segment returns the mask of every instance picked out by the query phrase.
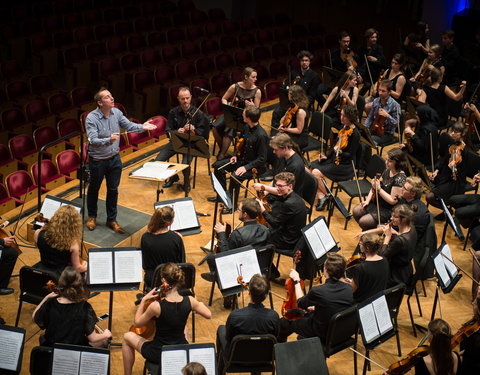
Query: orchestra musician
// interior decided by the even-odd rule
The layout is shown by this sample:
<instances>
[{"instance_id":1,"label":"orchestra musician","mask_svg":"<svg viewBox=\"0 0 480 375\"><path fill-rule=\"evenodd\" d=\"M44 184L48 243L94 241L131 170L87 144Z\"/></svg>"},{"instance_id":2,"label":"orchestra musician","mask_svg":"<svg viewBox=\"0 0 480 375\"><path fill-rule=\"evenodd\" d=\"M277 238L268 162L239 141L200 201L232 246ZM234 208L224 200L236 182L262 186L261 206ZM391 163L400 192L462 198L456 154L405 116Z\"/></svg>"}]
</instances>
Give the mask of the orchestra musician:
<instances>
[{"instance_id":1,"label":"orchestra musician","mask_svg":"<svg viewBox=\"0 0 480 375\"><path fill-rule=\"evenodd\" d=\"M14 269L19 253L17 249L11 246L15 243L15 236L8 236L0 239L0 295L8 295L13 293L14 289L8 287L10 279Z\"/></svg>"},{"instance_id":2,"label":"orchestra musician","mask_svg":"<svg viewBox=\"0 0 480 375\"><path fill-rule=\"evenodd\" d=\"M95 329L95 325L97 321L97 317L92 307L87 301L89 294L84 278L74 267L66 267L63 271L58 282L57 288L45 297L35 309L32 317L34 321L40 328L45 330L44 334L40 336L40 345L47 346L52 346L56 343L60 343L85 346L89 345L99 347L105 347L107 342L112 336L111 332L107 329L102 333L97 333Z\"/></svg>"},{"instance_id":3,"label":"orchestra musician","mask_svg":"<svg viewBox=\"0 0 480 375\"><path fill-rule=\"evenodd\" d=\"M435 171L428 177L434 182L434 187L431 192L426 194L426 202L438 208L443 208L439 200L442 197L446 204L450 204L450 198L454 195L465 193L466 177L466 163L462 161L466 155L465 143L463 140L466 130L465 125L460 122L456 122L452 127L450 134L443 133L439 141L439 158L435 165ZM445 219L443 213L435 217L439 220Z\"/></svg>"},{"instance_id":4,"label":"orchestra musician","mask_svg":"<svg viewBox=\"0 0 480 375\"><path fill-rule=\"evenodd\" d=\"M311 168L311 173L318 181L318 188L317 192L319 200L316 209L321 210L325 205L328 200L327 191L322 179L327 178L333 181L344 181L352 179L354 175L352 164L352 160L354 160L359 145L360 133L354 124L358 118L358 113L355 106L348 104L341 109L340 116L342 127L338 134L338 139L334 147L329 151L327 155L320 155L318 161L313 162Z\"/></svg>"},{"instance_id":5,"label":"orchestra musician","mask_svg":"<svg viewBox=\"0 0 480 375\"><path fill-rule=\"evenodd\" d=\"M280 330L278 338L278 342L285 342L290 334L296 333L305 338L318 336L323 343L325 342L327 330L330 319L333 315L350 307L354 304L352 287L344 279L346 264L345 258L337 253L328 253L324 266L324 273L326 280L323 285L315 286L311 288L306 296L305 296L300 284L300 278L298 272L292 269L289 275L293 280L295 285L295 292L298 306L303 309L308 311L307 315L301 319L290 321L284 318L280 318Z\"/></svg>"},{"instance_id":6,"label":"orchestra musician","mask_svg":"<svg viewBox=\"0 0 480 375\"><path fill-rule=\"evenodd\" d=\"M48 222L41 228L35 231L34 240L40 252L40 262L33 266L35 267L46 268L56 273L59 277L65 267L72 266L80 273L86 272L88 264L80 258L81 249L82 227L82 221L80 213L71 205L62 205L55 213Z\"/></svg>"},{"instance_id":7,"label":"orchestra musician","mask_svg":"<svg viewBox=\"0 0 480 375\"><path fill-rule=\"evenodd\" d=\"M428 51L430 44L429 27L427 23L423 21L419 21L416 25L415 30L406 36L403 42L403 49L406 59L406 65L408 68L407 70L412 72L417 70Z\"/></svg>"},{"instance_id":8,"label":"orchestra musician","mask_svg":"<svg viewBox=\"0 0 480 375\"><path fill-rule=\"evenodd\" d=\"M215 176L226 190L226 171L233 172L234 178L230 179L229 191L231 192L235 202L238 202L239 186L237 180L242 181L252 178L252 169L255 168L260 175L266 170L266 164L268 137L264 129L260 126L259 121L261 113L259 108L254 105L248 105L243 112L243 119L246 124L243 136L244 141L242 149L234 156L229 159L219 160L213 164ZM216 196L207 200L215 202ZM223 214L228 214L232 212L226 209ZM225 168L219 169L227 164Z\"/></svg>"},{"instance_id":9,"label":"orchestra musician","mask_svg":"<svg viewBox=\"0 0 480 375\"><path fill-rule=\"evenodd\" d=\"M339 47L331 53L332 68L338 71L342 72L346 72L347 70L356 71L356 67L361 63L360 57L351 49L350 44L351 40L351 36L347 31L342 31L339 35L338 44L339 42Z\"/></svg>"},{"instance_id":10,"label":"orchestra musician","mask_svg":"<svg viewBox=\"0 0 480 375\"><path fill-rule=\"evenodd\" d=\"M401 195L401 190L406 180L405 170L406 168L406 160L405 155L399 148L388 150L386 164L386 168L379 179L372 180L372 189L369 193L365 201L355 207L353 211L353 216L363 231L377 227L377 223L385 223L390 219L392 207L398 203L398 200ZM373 193L378 189L378 209L376 203L376 198ZM380 212L380 221L378 218L378 211Z\"/></svg>"},{"instance_id":11,"label":"orchestra musician","mask_svg":"<svg viewBox=\"0 0 480 375\"><path fill-rule=\"evenodd\" d=\"M347 267L346 273L349 278L345 280L352 286L354 302L359 303L386 289L389 276L389 263L383 256L379 255L382 245L382 239L378 234L372 233L366 233L360 236L359 245L361 253L366 257L353 267Z\"/></svg>"},{"instance_id":12,"label":"orchestra musician","mask_svg":"<svg viewBox=\"0 0 480 375\"><path fill-rule=\"evenodd\" d=\"M299 68L293 68L284 83L284 88L288 90L290 86L297 85L302 87L308 99L308 104L305 109L311 106L315 100L317 88L319 84L319 76L314 70L309 67L313 56L308 50L301 50L296 56L299 62ZM281 118L285 115L285 111L278 105L274 110L272 114L272 119L271 126L278 129L281 123Z\"/></svg>"},{"instance_id":13,"label":"orchestra musician","mask_svg":"<svg viewBox=\"0 0 480 375\"><path fill-rule=\"evenodd\" d=\"M352 71L346 71L337 83L337 85L333 88L321 109L322 112L329 116L332 120L332 126L338 129L342 128L342 124L340 118L340 111L345 105L356 106L359 91L357 87L357 76ZM358 115L357 118L351 121L358 121Z\"/></svg>"},{"instance_id":14,"label":"orchestra musician","mask_svg":"<svg viewBox=\"0 0 480 375\"><path fill-rule=\"evenodd\" d=\"M441 36L443 47L441 56L445 67L445 74L443 83L449 86L453 86L457 85L460 81L460 64L461 56L458 48L454 43L455 35L455 31L448 29L442 31Z\"/></svg>"},{"instance_id":15,"label":"orchestra musician","mask_svg":"<svg viewBox=\"0 0 480 375\"><path fill-rule=\"evenodd\" d=\"M400 106L396 100L392 98L390 94L392 89L392 81L384 80L378 84L378 97L373 101L371 110L365 122L365 126L371 130L372 138L376 143L379 146L389 143L394 139L394 134L395 130L398 125L400 117Z\"/></svg>"},{"instance_id":16,"label":"orchestra musician","mask_svg":"<svg viewBox=\"0 0 480 375\"><path fill-rule=\"evenodd\" d=\"M359 58L361 61L358 70L362 77L366 77L364 84L359 94L363 96L368 91L371 86L370 75L373 82L377 82L381 71L386 66L386 60L384 55L383 48L380 44L378 44L379 33L375 28L370 28L365 31L364 36L366 42L365 45L361 46L358 51ZM365 57L368 61L368 67L366 66Z\"/></svg>"},{"instance_id":17,"label":"orchestra musician","mask_svg":"<svg viewBox=\"0 0 480 375\"><path fill-rule=\"evenodd\" d=\"M468 228L473 224L476 219L480 217L480 194L458 194L450 197L449 203L455 208L455 216L463 227ZM475 184L480 181L480 171L473 178Z\"/></svg>"},{"instance_id":18,"label":"orchestra musician","mask_svg":"<svg viewBox=\"0 0 480 375\"><path fill-rule=\"evenodd\" d=\"M142 252L142 260L144 272L144 282L148 289L151 287L155 270L158 265L171 262L176 263L184 263L186 258L185 255L185 248L182 235L177 232L170 230L170 227L173 223L175 216L175 212L172 207L166 206L155 209L147 227L147 231L142 235L140 245Z\"/></svg>"},{"instance_id":19,"label":"orchestra musician","mask_svg":"<svg viewBox=\"0 0 480 375\"><path fill-rule=\"evenodd\" d=\"M463 372L461 355L455 351L452 351L451 344L451 338L452 336L451 329L447 322L441 319L433 319L428 325L428 337L429 347L427 355L419 359L415 365L415 374L422 375L436 375L447 374L451 375L460 374L468 374L464 372ZM474 374L469 372L467 373L469 374Z\"/></svg>"},{"instance_id":20,"label":"orchestra musician","mask_svg":"<svg viewBox=\"0 0 480 375\"><path fill-rule=\"evenodd\" d=\"M182 369L182 375L208 375L204 366L201 364L197 362L188 362Z\"/></svg>"},{"instance_id":21,"label":"orchestra musician","mask_svg":"<svg viewBox=\"0 0 480 375\"><path fill-rule=\"evenodd\" d=\"M88 186L87 199L88 218L86 222L87 228L92 231L96 228L97 207L99 190L105 178L107 189L106 198L106 209L107 217L106 226L121 234L126 233L116 220L117 213L118 187L120 183L122 168L123 168L119 153L120 136L120 127L127 131L138 132L157 129L155 125L149 122L138 124L129 121L115 105L113 95L103 87L95 94L94 99L98 107L87 115L85 127L88 139L88 163L90 174L90 182Z\"/></svg>"},{"instance_id":22,"label":"orchestra musician","mask_svg":"<svg viewBox=\"0 0 480 375\"><path fill-rule=\"evenodd\" d=\"M399 204L405 204L415 208L414 223L418 239L423 238L424 235L429 222L429 213L428 208L421 199L424 191L423 183L420 177L414 176L408 176L402 188L400 199L398 201Z\"/></svg>"},{"instance_id":23,"label":"orchestra musician","mask_svg":"<svg viewBox=\"0 0 480 375\"><path fill-rule=\"evenodd\" d=\"M253 105L259 108L261 99L261 90L256 86L257 76L257 72L254 68L246 67L243 72L243 80L235 83L230 86L221 98L223 104L228 104L242 109ZM219 146L219 154L216 156L218 161L225 159L227 151L235 134L233 129L227 128L222 116L221 118L217 120L213 126L212 133L216 142Z\"/></svg>"},{"instance_id":24,"label":"orchestra musician","mask_svg":"<svg viewBox=\"0 0 480 375\"><path fill-rule=\"evenodd\" d=\"M434 67L440 70L443 75L445 72L445 67L441 55L442 51L440 45L436 44L432 44L428 50L428 55L424 60L418 71L410 80L417 81L423 81L429 76L430 72Z\"/></svg>"},{"instance_id":25,"label":"orchestra musician","mask_svg":"<svg viewBox=\"0 0 480 375\"><path fill-rule=\"evenodd\" d=\"M294 174L296 183L293 189L298 195L302 195L304 178L306 172L304 162L301 156L295 151L293 142L289 135L283 133L279 133L270 140L269 146L271 147L276 158L274 165L274 175L283 172L289 172ZM274 180L270 185L268 185L257 182L253 184L254 190L259 191L264 190L268 200L272 199L272 195L278 196L278 191L275 186Z\"/></svg>"},{"instance_id":26,"label":"orchestra musician","mask_svg":"<svg viewBox=\"0 0 480 375\"><path fill-rule=\"evenodd\" d=\"M269 287L267 282L263 276L259 274L255 274L251 278L248 284L248 293L250 298L250 302L247 307L240 309L233 310L229 315L225 325L220 325L217 330L217 340L218 361L219 365L218 369L219 373L223 373L225 363L228 359L230 355L230 345L235 336L240 335L249 335L270 334L276 336L278 335L279 325L280 320L277 312L273 310L264 307L263 302L268 295Z\"/></svg>"},{"instance_id":27,"label":"orchestra musician","mask_svg":"<svg viewBox=\"0 0 480 375\"><path fill-rule=\"evenodd\" d=\"M480 370L480 358L478 354L480 353L480 331L478 330L467 337L462 341L460 347L462 350L462 374L478 374ZM480 325L480 290L477 285L472 304L473 306L474 322Z\"/></svg>"},{"instance_id":28,"label":"orchestra musician","mask_svg":"<svg viewBox=\"0 0 480 375\"><path fill-rule=\"evenodd\" d=\"M158 300L159 295L156 288L153 289L142 298L135 315L134 324L136 328L144 326L153 319L155 320L156 331L153 340L149 341L133 332L128 332L124 334L124 340L122 344L122 350L124 369L124 374L131 375L135 359L135 350L141 353L144 358L153 363L159 363L163 345L188 344L185 334L185 328L188 317L192 311L197 313L207 319L211 319L211 312L203 303L190 296L182 296L177 292L184 282L184 274L178 265L172 263L168 263L163 266L161 273L162 282L165 289L164 293L165 297ZM146 309L144 304L151 299L155 299Z\"/></svg>"},{"instance_id":29,"label":"orchestra musician","mask_svg":"<svg viewBox=\"0 0 480 375\"><path fill-rule=\"evenodd\" d=\"M308 145L308 131L307 110L309 103L308 99L302 87L298 85L291 85L288 90L288 97L292 107L287 111L280 121L280 125L278 131L289 135L301 150Z\"/></svg>"}]
</instances>

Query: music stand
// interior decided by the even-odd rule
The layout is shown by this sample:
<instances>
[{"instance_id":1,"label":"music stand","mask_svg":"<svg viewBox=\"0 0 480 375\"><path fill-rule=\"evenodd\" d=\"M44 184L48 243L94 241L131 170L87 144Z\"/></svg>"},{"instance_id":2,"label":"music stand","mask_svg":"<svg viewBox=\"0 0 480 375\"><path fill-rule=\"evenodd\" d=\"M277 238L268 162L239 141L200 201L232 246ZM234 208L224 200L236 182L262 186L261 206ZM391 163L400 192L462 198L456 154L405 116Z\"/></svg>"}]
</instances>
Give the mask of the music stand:
<instances>
[{"instance_id":1,"label":"music stand","mask_svg":"<svg viewBox=\"0 0 480 375\"><path fill-rule=\"evenodd\" d=\"M279 90L279 103L280 107L283 111L287 111L290 107L290 101L288 97L288 90L286 87L282 86Z\"/></svg>"},{"instance_id":2,"label":"music stand","mask_svg":"<svg viewBox=\"0 0 480 375\"><path fill-rule=\"evenodd\" d=\"M21 370L24 346L25 333L27 331L23 328L14 327L5 325L0 325L0 339L3 348L0 352L0 374L19 374Z\"/></svg>"},{"instance_id":3,"label":"music stand","mask_svg":"<svg viewBox=\"0 0 480 375\"><path fill-rule=\"evenodd\" d=\"M442 208L446 218L444 226L444 228L442 236L442 242L444 242L445 241L446 233L448 225L450 225L454 231L456 236L462 241L466 240L465 239L463 232L457 220L452 216L443 199L440 199L441 205L442 203Z\"/></svg>"},{"instance_id":4,"label":"music stand","mask_svg":"<svg viewBox=\"0 0 480 375\"><path fill-rule=\"evenodd\" d=\"M422 163L417 159L411 155L407 153L407 159L414 164L414 165L416 169L416 175L421 178L422 181L426 187L430 190L434 189L433 188L431 180L430 180L426 169L424 164Z\"/></svg>"},{"instance_id":5,"label":"music stand","mask_svg":"<svg viewBox=\"0 0 480 375\"><path fill-rule=\"evenodd\" d=\"M344 73L335 69L326 66L322 66L322 72L327 74L323 74L324 83L329 89L333 89L340 78L342 77Z\"/></svg>"},{"instance_id":6,"label":"music stand","mask_svg":"<svg viewBox=\"0 0 480 375\"><path fill-rule=\"evenodd\" d=\"M361 136L360 140L367 145L376 150L377 150L377 146L375 141L372 139L371 134L368 128L360 122L358 121L354 121L355 126L356 125L360 132Z\"/></svg>"},{"instance_id":7,"label":"music stand","mask_svg":"<svg viewBox=\"0 0 480 375\"><path fill-rule=\"evenodd\" d=\"M329 227L332 214L333 216L333 211L335 207L337 208L347 221L351 219L352 215L345 207L343 203L338 197L334 196L331 190L328 185L324 179L322 179L322 181L326 189L328 196L329 196L328 211L327 226Z\"/></svg>"},{"instance_id":8,"label":"music stand","mask_svg":"<svg viewBox=\"0 0 480 375\"><path fill-rule=\"evenodd\" d=\"M177 374L182 367L191 362L197 362L202 364L205 368L208 374L215 375L217 374L217 370L215 346L214 343L202 343L200 344L190 344L168 345L163 345L162 348L161 360L160 362L162 365L158 375L170 374L174 373Z\"/></svg>"},{"instance_id":9,"label":"music stand","mask_svg":"<svg viewBox=\"0 0 480 375\"><path fill-rule=\"evenodd\" d=\"M242 132L244 130L245 124L243 120L243 109L233 106L226 104L222 104L224 113L224 121L226 126L238 132Z\"/></svg>"}]
</instances>

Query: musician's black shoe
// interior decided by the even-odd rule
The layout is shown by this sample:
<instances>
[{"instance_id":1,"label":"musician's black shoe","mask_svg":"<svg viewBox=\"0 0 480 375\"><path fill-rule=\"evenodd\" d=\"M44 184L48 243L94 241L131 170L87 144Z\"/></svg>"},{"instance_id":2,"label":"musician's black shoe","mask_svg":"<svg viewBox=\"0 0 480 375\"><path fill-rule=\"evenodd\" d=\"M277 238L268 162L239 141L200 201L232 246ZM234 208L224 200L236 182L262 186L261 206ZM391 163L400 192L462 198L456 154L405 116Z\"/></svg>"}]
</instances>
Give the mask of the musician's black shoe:
<instances>
[{"instance_id":1,"label":"musician's black shoe","mask_svg":"<svg viewBox=\"0 0 480 375\"><path fill-rule=\"evenodd\" d=\"M12 288L0 288L0 295L8 295L13 293L14 291L14 289Z\"/></svg>"},{"instance_id":2,"label":"musician's black shoe","mask_svg":"<svg viewBox=\"0 0 480 375\"><path fill-rule=\"evenodd\" d=\"M183 191L187 192L188 194L191 190L191 186L189 185L183 185L179 184L178 186L177 184L177 189Z\"/></svg>"},{"instance_id":3,"label":"musician's black shoe","mask_svg":"<svg viewBox=\"0 0 480 375\"><path fill-rule=\"evenodd\" d=\"M179 177L180 176L176 175L168 179L162 186L164 188L170 188L174 183L179 181Z\"/></svg>"},{"instance_id":4,"label":"musician's black shoe","mask_svg":"<svg viewBox=\"0 0 480 375\"><path fill-rule=\"evenodd\" d=\"M217 197L216 196L214 197L208 197L207 200L209 202L215 203L217 201Z\"/></svg>"},{"instance_id":5,"label":"musician's black shoe","mask_svg":"<svg viewBox=\"0 0 480 375\"><path fill-rule=\"evenodd\" d=\"M201 276L203 279L209 282L214 282L215 280L215 273L210 271L211 272L202 273Z\"/></svg>"},{"instance_id":6,"label":"musician's black shoe","mask_svg":"<svg viewBox=\"0 0 480 375\"><path fill-rule=\"evenodd\" d=\"M445 219L445 213L443 212L439 214L434 217L434 219L440 221L444 221Z\"/></svg>"},{"instance_id":7,"label":"musician's black shoe","mask_svg":"<svg viewBox=\"0 0 480 375\"><path fill-rule=\"evenodd\" d=\"M327 195L322 198L319 199L317 204L316 206L316 210L319 211L323 210L327 204L329 200L330 196L328 195Z\"/></svg>"}]
</instances>

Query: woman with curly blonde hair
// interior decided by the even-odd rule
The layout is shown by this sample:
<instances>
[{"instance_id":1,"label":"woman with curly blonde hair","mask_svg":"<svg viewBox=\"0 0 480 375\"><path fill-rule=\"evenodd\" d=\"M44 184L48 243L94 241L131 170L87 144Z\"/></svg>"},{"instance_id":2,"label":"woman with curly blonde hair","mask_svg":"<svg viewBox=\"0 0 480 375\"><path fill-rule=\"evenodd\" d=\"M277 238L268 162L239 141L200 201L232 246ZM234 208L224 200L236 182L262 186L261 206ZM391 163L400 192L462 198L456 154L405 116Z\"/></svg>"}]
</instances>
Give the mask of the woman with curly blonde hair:
<instances>
[{"instance_id":1,"label":"woman with curly blonde hair","mask_svg":"<svg viewBox=\"0 0 480 375\"><path fill-rule=\"evenodd\" d=\"M82 221L80 213L71 205L64 205L58 209L46 225L42 228L36 231L34 237L35 242L40 252L40 265L53 270L60 275L64 268L71 265L79 272L86 272L87 268L87 263L82 263L80 256L80 249L82 226Z\"/></svg>"}]
</instances>

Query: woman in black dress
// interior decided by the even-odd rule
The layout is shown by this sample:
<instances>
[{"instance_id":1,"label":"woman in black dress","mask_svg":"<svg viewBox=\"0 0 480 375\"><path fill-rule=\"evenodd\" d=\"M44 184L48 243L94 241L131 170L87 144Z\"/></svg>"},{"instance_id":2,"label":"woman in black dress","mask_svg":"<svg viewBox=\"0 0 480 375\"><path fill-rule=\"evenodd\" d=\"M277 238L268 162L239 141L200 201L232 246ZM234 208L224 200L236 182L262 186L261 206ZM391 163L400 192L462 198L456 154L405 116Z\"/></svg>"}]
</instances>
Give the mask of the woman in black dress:
<instances>
[{"instance_id":1,"label":"woman in black dress","mask_svg":"<svg viewBox=\"0 0 480 375\"><path fill-rule=\"evenodd\" d=\"M204 317L210 320L211 316L211 312L203 303L198 301L193 296L181 296L178 292L178 288L184 283L184 275L182 270L174 263L167 263L162 270L162 288L165 297L158 300L157 288L153 289L143 297L135 315L134 322L135 327L141 327L146 325L150 320L155 319L156 332L153 340L149 341L133 332L129 332L125 333L122 348L124 371L124 375L131 375L135 359L135 350L141 353L143 357L154 363L159 363L161 356L161 350L163 345L183 344L188 344L185 334L185 328L187 320L192 310ZM156 299L149 306L145 308L146 301Z\"/></svg>"},{"instance_id":2,"label":"woman in black dress","mask_svg":"<svg viewBox=\"0 0 480 375\"><path fill-rule=\"evenodd\" d=\"M287 133L295 143L299 146L300 150L308 145L307 109L309 105L309 101L303 88L298 85L291 85L288 91L288 96L289 100L292 104L292 106L280 120L280 127L277 129L281 132Z\"/></svg>"},{"instance_id":3,"label":"woman in black dress","mask_svg":"<svg viewBox=\"0 0 480 375\"><path fill-rule=\"evenodd\" d=\"M45 333L40 338L40 344L46 346L53 346L54 343L60 343L78 345L105 346L107 340L112 337L111 332L107 329L100 333L95 332L95 325L97 321L97 317L91 305L86 301L88 297L89 293L86 287L84 279L79 272L72 267L66 267L62 273L58 282L57 290L47 295L37 307L33 313L33 320L40 328L45 329Z\"/></svg>"},{"instance_id":4,"label":"woman in black dress","mask_svg":"<svg viewBox=\"0 0 480 375\"><path fill-rule=\"evenodd\" d=\"M463 351L462 374L480 374L480 330L477 331L465 339L461 344L461 348ZM477 288L477 291L475 295L472 303L474 316L473 321L475 323L480 324L480 288Z\"/></svg>"},{"instance_id":5,"label":"woman in black dress","mask_svg":"<svg viewBox=\"0 0 480 375\"><path fill-rule=\"evenodd\" d=\"M386 163L386 168L378 180L372 180L372 189L369 193L365 201L355 207L353 211L353 216L363 231L374 228L379 224L385 223L390 219L392 207L398 202L398 199L401 195L401 190L406 180L406 176L405 172L406 166L406 157L402 150L396 148L388 151ZM379 192L378 198L380 215L380 220L378 220L376 197L374 196L375 186L378 188Z\"/></svg>"},{"instance_id":6,"label":"woman in black dress","mask_svg":"<svg viewBox=\"0 0 480 375\"><path fill-rule=\"evenodd\" d=\"M170 262L177 263L181 263L185 262L185 249L182 236L178 233L170 230L170 226L173 224L175 213L171 207L165 207L157 208L151 218L147 228L147 232L142 235L141 242L143 268L145 272L144 281L147 287L150 287L153 280L153 275L156 267L161 264Z\"/></svg>"},{"instance_id":7,"label":"woman in black dress","mask_svg":"<svg viewBox=\"0 0 480 375\"><path fill-rule=\"evenodd\" d=\"M327 191L323 182L325 177L333 181L344 181L352 179L354 175L352 164L359 145L360 133L354 123L358 117L358 113L356 107L351 105L346 105L342 108L340 116L343 127L339 132L338 139L335 146L328 152L327 156L320 154L318 161L313 162L311 166L311 173L318 181L318 189L317 191L319 200L316 207L317 210L321 210L325 205L328 200Z\"/></svg>"}]
</instances>

